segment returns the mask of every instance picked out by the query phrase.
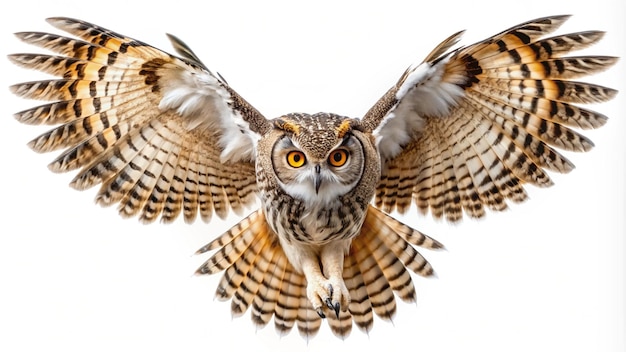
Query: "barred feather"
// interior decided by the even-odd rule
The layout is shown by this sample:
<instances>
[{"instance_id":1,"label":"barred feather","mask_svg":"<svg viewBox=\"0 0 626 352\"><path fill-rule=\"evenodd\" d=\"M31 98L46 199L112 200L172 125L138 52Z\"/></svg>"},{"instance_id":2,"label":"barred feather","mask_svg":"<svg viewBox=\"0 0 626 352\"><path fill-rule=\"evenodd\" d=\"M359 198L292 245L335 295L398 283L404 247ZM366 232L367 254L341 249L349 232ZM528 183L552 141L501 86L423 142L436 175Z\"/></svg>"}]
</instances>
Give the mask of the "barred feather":
<instances>
[{"instance_id":1,"label":"barred feather","mask_svg":"<svg viewBox=\"0 0 626 352\"><path fill-rule=\"evenodd\" d=\"M544 38L565 22L570 16L553 16L530 21L511 28L481 42L448 52L438 52L421 65L409 68L398 83L364 117L365 126L374 125L380 139L379 147L393 146L404 139L384 140L403 121L416 120L423 121L418 129L404 128L402 133L411 133L400 152L389 157L385 161L376 196L376 205L388 212L395 210L405 212L413 200L421 212L431 212L434 217L458 222L465 214L471 217L483 217L485 207L497 211L508 208L507 201L519 202L525 199L524 183L542 187L553 185L547 170L563 173L571 171L575 166L556 149L576 152L589 151L593 146L593 142L571 128L589 129L603 126L607 116L573 105L603 102L613 98L618 91L603 86L571 80L605 70L616 62L617 58L606 56L563 56L587 47L602 39L603 32L587 31ZM422 85L432 87L431 91L442 90L457 97L445 101L443 106L433 109L427 92L420 90ZM455 35L443 43L456 40Z\"/></svg>"},{"instance_id":2,"label":"barred feather","mask_svg":"<svg viewBox=\"0 0 626 352\"><path fill-rule=\"evenodd\" d=\"M242 316L250 307L252 322L261 327L267 325L273 317L276 330L282 334L288 333L295 324L303 337L312 338L318 331L322 320L313 308L307 297L305 276L301 272L297 272L289 262L279 243L278 238L269 227L262 210L257 210L227 231L198 250L197 254L215 251L210 258L197 270L197 274L212 274L224 272L216 291L216 296L220 301L231 300L231 309L234 317ZM324 307L329 326L336 337L345 338L351 333L353 322L364 332L369 332L373 325L373 313L386 320L392 319L396 311L395 295L407 302L415 302L415 289L409 271L428 277L434 274L433 268L414 246L430 249L438 249L443 247L439 242L398 221L370 205L360 235L353 240L350 251L345 257L343 277L352 299L347 311L339 311L338 315Z\"/></svg>"},{"instance_id":3,"label":"barred feather","mask_svg":"<svg viewBox=\"0 0 626 352\"><path fill-rule=\"evenodd\" d=\"M264 327L272 320L279 334L287 334L295 327L308 340L317 334L325 317L333 334L342 339L350 335L353 323L366 334L373 328L374 316L391 321L397 309L396 298L413 303L417 296L411 273L426 277L434 276L434 269L416 247L439 250L444 245L388 215L393 209L404 213L414 202L419 211L452 221L485 215L487 209L499 211L526 199L525 183L544 188L553 184L547 171L567 173L575 166L557 150L588 152L594 144L576 130L602 127L608 117L579 106L611 100L618 91L575 79L605 70L618 60L609 56L564 56L600 41L604 32L590 31L546 37L564 23L570 16L552 16L523 23L467 47L453 49L463 32L454 33L432 51L422 64L410 66L395 85L359 120L332 114L289 114L269 122L219 77L211 72L187 45L174 36L169 36L181 59L136 40L86 22L65 18L51 18L48 22L78 38L35 32L16 33L20 40L48 50L54 54L15 54L8 57L14 64L58 77L53 79L11 85L12 92L24 98L50 101L15 114L16 119L25 124L54 126L28 143L37 152L61 151L48 167L55 172L78 171L70 186L80 190L100 185L96 200L101 206L117 205L122 217L138 216L142 222L173 221L181 215L189 223L199 216L208 223L214 214L223 219L231 212L239 215L254 202L258 183L263 195L275 191L262 207L197 251L211 255L196 271L198 275L224 273L216 289L217 299L230 302L234 318L249 312L254 325ZM315 194L295 183L279 194L271 151L273 139L303 131L301 142L285 141L290 147L310 142L317 163L329 158L327 149L349 146L347 137L356 138L367 164L350 166L363 170L354 193L345 181L340 190L315 187ZM375 206L369 205L377 182ZM322 182L336 182L325 175Z\"/></svg>"},{"instance_id":4,"label":"barred feather","mask_svg":"<svg viewBox=\"0 0 626 352\"><path fill-rule=\"evenodd\" d=\"M162 221L171 222L182 212L187 223L193 221L198 214L208 222L214 213L223 219L230 210L238 214L255 200L256 180L253 162L236 160L224 162L221 152L229 145L219 140L223 132L201 124L192 129L189 121L195 117L182 115L175 109L162 109L159 103L177 81L173 78L186 72L211 78L205 81L216 85L210 88L234 104L229 113L260 123L259 129L265 120L233 91L209 72L141 42L85 22L66 18L50 18L51 24L80 38L76 39L53 34L34 32L16 33L18 39L52 51L60 55L34 54L13 54L8 58L17 65L54 75L61 79L14 84L10 89L20 97L54 101L18 113L14 116L22 123L59 125L29 142L30 147L39 152L64 150L48 167L55 172L79 171L70 185L80 190L102 184L96 199L101 206L119 203L118 208L122 216L138 216L142 221L151 222L161 217ZM207 120L223 118L204 114ZM229 128L235 125L238 132L241 127L233 120Z\"/></svg>"}]
</instances>

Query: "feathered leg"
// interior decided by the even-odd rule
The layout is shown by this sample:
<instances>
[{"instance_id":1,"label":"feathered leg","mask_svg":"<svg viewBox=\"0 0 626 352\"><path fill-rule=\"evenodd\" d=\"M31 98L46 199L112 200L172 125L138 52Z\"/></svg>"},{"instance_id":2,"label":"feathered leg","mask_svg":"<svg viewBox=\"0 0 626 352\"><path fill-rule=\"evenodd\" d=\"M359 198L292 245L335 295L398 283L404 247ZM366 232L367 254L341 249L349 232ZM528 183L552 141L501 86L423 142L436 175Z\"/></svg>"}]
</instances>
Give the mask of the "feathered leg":
<instances>
[{"instance_id":1,"label":"feathered leg","mask_svg":"<svg viewBox=\"0 0 626 352\"><path fill-rule=\"evenodd\" d=\"M310 258L301 258L302 272L297 271L286 256L277 237L269 227L262 210L258 210L199 250L198 253L216 251L198 270L197 274L212 274L225 271L216 291L217 299L230 300L233 317L242 316L251 306L253 322L258 326L266 326L273 315L276 328L281 334L289 331L296 324L300 333L308 339L314 336L320 328L322 318L327 318L331 330L336 336L344 338L350 334L353 320L362 331L369 332L373 325L373 313L386 320L392 319L396 309L395 296L407 302L415 301L415 290L409 270L425 278L434 274L433 268L414 246L432 249L443 248L440 243L400 222L374 207L370 207L359 235L352 240L348 251L345 246L326 246L326 252L311 253Z\"/></svg>"}]
</instances>

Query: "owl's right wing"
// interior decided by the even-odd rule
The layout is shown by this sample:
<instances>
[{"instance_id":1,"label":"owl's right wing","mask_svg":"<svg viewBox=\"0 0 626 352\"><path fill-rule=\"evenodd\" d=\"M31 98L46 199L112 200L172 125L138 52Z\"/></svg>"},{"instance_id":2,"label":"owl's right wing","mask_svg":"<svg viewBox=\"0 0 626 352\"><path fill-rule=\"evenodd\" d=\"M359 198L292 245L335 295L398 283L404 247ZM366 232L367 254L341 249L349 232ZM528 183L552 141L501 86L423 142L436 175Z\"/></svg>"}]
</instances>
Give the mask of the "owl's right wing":
<instances>
[{"instance_id":1,"label":"owl's right wing","mask_svg":"<svg viewBox=\"0 0 626 352\"><path fill-rule=\"evenodd\" d=\"M256 141L269 128L269 122L255 109L242 98L219 76L208 70L188 47L174 37L170 37L177 51L186 58L181 59L138 41L86 22L67 18L50 18L51 24L80 38L76 39L47 33L29 32L15 34L23 41L48 49L62 55L16 54L8 56L15 64L62 77L57 80L30 82L13 85L10 90L22 97L54 102L17 113L15 118L26 124L60 125L29 142L37 153L66 149L49 167L54 172L80 170L70 185L80 190L102 184L96 201L104 206L119 203L119 212L124 216L139 215L143 221L152 222L160 216L166 222L174 220L182 211L186 222L194 221L198 213L207 222L214 213L225 218L230 208L237 213L255 200L256 182L254 165Z\"/></svg>"},{"instance_id":2,"label":"owl's right wing","mask_svg":"<svg viewBox=\"0 0 626 352\"><path fill-rule=\"evenodd\" d=\"M538 19L520 24L478 43L454 50L449 49L459 41L461 32L450 37L433 50L421 64L410 67L401 78L370 110L362 120L363 127L374 134L383 164L381 179L376 191L376 206L386 211L406 211L413 201L422 212L430 211L436 217L458 222L464 213L472 217L484 216L484 207L494 210L506 209L507 200L518 202L527 198L523 185L549 186L552 182L545 171L567 172L575 167L554 148L572 151L587 151L593 146L592 142L571 128L587 129L601 126L607 121L604 115L576 106L609 100L616 94L616 90L572 79L604 70L616 62L618 58L603 56L563 57L570 52L587 47L602 38L604 32L588 31L543 38L556 29L570 16L556 16Z\"/></svg>"}]
</instances>

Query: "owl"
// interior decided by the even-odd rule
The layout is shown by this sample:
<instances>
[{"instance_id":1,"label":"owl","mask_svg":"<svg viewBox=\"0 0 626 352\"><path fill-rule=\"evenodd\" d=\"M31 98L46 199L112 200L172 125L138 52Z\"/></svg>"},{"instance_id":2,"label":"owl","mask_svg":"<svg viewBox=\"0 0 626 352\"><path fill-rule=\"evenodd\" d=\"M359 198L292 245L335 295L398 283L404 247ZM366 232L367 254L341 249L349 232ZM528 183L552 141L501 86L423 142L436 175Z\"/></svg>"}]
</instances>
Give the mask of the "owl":
<instances>
[{"instance_id":1,"label":"owl","mask_svg":"<svg viewBox=\"0 0 626 352\"><path fill-rule=\"evenodd\" d=\"M415 302L416 293L411 273L430 277L435 271L418 249L443 249L443 244L395 219L391 214L407 212L413 205L419 212L452 222L484 216L487 210L500 211L527 198L525 184L543 187L552 185L547 170L566 174L575 166L556 150L589 151L594 143L575 130L602 127L608 118L579 105L607 101L615 96L617 90L574 80L609 68L618 58L606 56L566 56L569 52L590 46L600 40L604 32L588 31L547 37L569 18L555 15L526 22L469 46L456 46L463 32L454 33L431 51L422 62L409 66L399 79L362 117L348 117L330 113L293 113L267 119L231 87L222 76L211 71L181 39L168 35L179 57L85 21L67 18L49 18L49 23L74 37L38 32L16 33L19 39L57 54L10 54L9 59L17 65L55 75L58 79L15 84L9 88L20 97L50 101L14 115L22 123L55 127L28 143L37 152L63 151L48 167L54 172L77 171L70 186L81 191L99 185L96 202L102 206L117 205L121 216L170 223L180 217L191 224L198 216L208 224L214 215L223 219L231 213L243 217L247 208L259 207L196 252L210 255L197 274L224 273L216 289L216 298L231 302L232 315L241 316L249 310L254 323L263 327L273 319L276 330L287 334L295 325L306 338L314 336L325 319L336 336L349 336L353 325L366 332L373 328L374 315L389 320L396 312L396 299Z\"/></svg>"}]
</instances>

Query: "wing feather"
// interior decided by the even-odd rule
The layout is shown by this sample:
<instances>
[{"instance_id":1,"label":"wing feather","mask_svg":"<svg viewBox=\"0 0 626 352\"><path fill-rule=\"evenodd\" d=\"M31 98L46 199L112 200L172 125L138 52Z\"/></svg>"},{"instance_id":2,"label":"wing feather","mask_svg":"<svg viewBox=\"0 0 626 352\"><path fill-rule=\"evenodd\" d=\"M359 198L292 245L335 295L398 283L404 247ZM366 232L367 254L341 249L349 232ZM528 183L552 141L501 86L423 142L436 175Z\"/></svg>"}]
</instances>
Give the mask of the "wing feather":
<instances>
[{"instance_id":1,"label":"wing feather","mask_svg":"<svg viewBox=\"0 0 626 352\"><path fill-rule=\"evenodd\" d=\"M457 49L450 48L459 38L460 32L448 38L429 55L422 64L409 67L395 86L384 95L364 117L363 126L374 133L383 163L381 178L376 193L376 206L386 211L407 211L413 199L420 211L432 213L434 217L458 222L464 214L478 218L485 214L483 205L493 210L505 210L508 201L519 202L527 197L522 185L550 186L552 182L546 171L570 172L575 166L557 150L588 151L593 147L592 141L573 129L600 128L607 120L606 116L575 105L604 102L618 94L616 90L598 85L572 80L608 69L618 58L606 56L564 56L575 50L586 48L602 39L603 31L588 31L545 37L563 24L570 16L552 16L522 23L478 43Z\"/></svg>"},{"instance_id":2,"label":"wing feather","mask_svg":"<svg viewBox=\"0 0 626 352\"><path fill-rule=\"evenodd\" d=\"M79 171L70 185L81 190L102 184L96 201L104 206L119 203L120 213L125 216L139 216L142 221L151 222L160 217L164 221L172 221L182 212L186 221L193 221L198 215L207 222L215 214L223 219L231 210L238 214L255 199L256 181L254 166L256 140L270 127L270 123L221 79L206 68L183 42L174 42L178 52L185 47L184 58L178 58L139 41L83 21L60 17L47 19L50 24L78 38L38 32L16 33L19 39L58 54L15 54L8 57L17 65L57 76L59 79L20 83L10 87L14 93L25 98L52 101L18 113L14 116L22 123L54 125L53 129L32 140L29 145L37 152L63 151L48 167L55 172Z\"/></svg>"}]
</instances>

